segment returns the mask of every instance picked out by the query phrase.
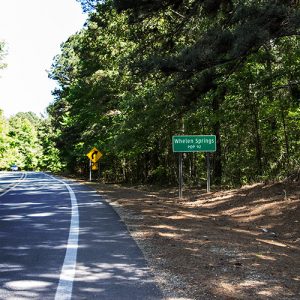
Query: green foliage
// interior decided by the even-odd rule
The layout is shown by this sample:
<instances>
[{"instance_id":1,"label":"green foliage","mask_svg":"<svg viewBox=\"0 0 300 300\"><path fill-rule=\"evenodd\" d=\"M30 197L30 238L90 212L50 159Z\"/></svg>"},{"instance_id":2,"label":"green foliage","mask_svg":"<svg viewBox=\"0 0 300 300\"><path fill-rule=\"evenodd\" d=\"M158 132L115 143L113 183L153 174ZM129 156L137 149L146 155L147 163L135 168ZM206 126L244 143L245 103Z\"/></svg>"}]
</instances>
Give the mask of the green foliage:
<instances>
[{"instance_id":1,"label":"green foliage","mask_svg":"<svg viewBox=\"0 0 300 300\"><path fill-rule=\"evenodd\" d=\"M28 114L29 118L28 118L26 114L19 113L9 119L9 125L10 125L8 134L10 138L10 149L13 151L17 158L17 161L11 163L16 163L20 168L25 169L32 170L37 169L39 156L42 154L42 150L38 144L37 132L35 127L33 123L29 120L32 116L32 114Z\"/></svg>"},{"instance_id":2,"label":"green foliage","mask_svg":"<svg viewBox=\"0 0 300 300\"><path fill-rule=\"evenodd\" d=\"M6 67L6 65L7 64L3 63L3 60L6 55L5 44L4 42L0 40L0 69L2 69Z\"/></svg>"},{"instance_id":3,"label":"green foliage","mask_svg":"<svg viewBox=\"0 0 300 300\"><path fill-rule=\"evenodd\" d=\"M8 148L9 143L8 134L8 123L3 114L3 112L4 111L0 110L0 169L2 169L6 168L7 164L8 164L6 155L6 151Z\"/></svg>"},{"instance_id":4,"label":"green foliage","mask_svg":"<svg viewBox=\"0 0 300 300\"><path fill-rule=\"evenodd\" d=\"M56 172L61 170L62 166L59 156L59 152L54 142L54 133L49 120L40 118L32 112L23 113L18 113L7 120L5 118L2 111L0 111L0 170L9 170L11 165L16 164L20 169L27 170L48 170Z\"/></svg>"},{"instance_id":5,"label":"green foliage","mask_svg":"<svg viewBox=\"0 0 300 300\"><path fill-rule=\"evenodd\" d=\"M295 1L223 1L219 0L187 1L129 1L79 1L89 13L87 24L80 32L70 37L61 47L61 53L54 60L50 75L60 86L54 93L55 100L48 108L52 128L50 148L51 157L60 158L62 166L72 172L86 173L88 169L86 153L95 145L104 155L101 164L101 171L105 180L116 181L175 183L177 179L177 158L171 151L171 136L183 132L187 134L215 134L217 138L217 152L211 155L213 180L217 184L239 184L285 176L299 166L300 128L299 114L300 92L299 87L300 61L299 42L300 10ZM189 154L184 156L185 181L193 184L202 182L205 177L205 158L203 154Z\"/></svg>"},{"instance_id":6,"label":"green foliage","mask_svg":"<svg viewBox=\"0 0 300 300\"><path fill-rule=\"evenodd\" d=\"M42 170L46 170L54 172L58 172L62 170L63 166L60 157L60 152L55 143L55 139L56 135L49 119L41 119L38 129L38 138L40 147L42 151L41 156L39 156L38 164L38 168Z\"/></svg>"}]
</instances>

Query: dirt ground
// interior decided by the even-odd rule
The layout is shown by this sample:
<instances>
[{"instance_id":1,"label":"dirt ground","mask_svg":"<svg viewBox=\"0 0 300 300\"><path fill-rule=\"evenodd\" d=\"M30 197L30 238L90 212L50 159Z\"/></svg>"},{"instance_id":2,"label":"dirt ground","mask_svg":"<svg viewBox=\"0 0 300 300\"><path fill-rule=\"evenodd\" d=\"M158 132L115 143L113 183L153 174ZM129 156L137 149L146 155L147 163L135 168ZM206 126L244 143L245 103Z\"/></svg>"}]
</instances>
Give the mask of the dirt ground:
<instances>
[{"instance_id":1,"label":"dirt ground","mask_svg":"<svg viewBox=\"0 0 300 300\"><path fill-rule=\"evenodd\" d=\"M96 189L112 204L123 220L144 253L153 272L167 299L293 299L300 299L300 182L268 184L258 184L233 190L212 192L207 194L202 190L193 189L184 191L185 199L179 200L176 189L160 189L152 187L127 187L109 184L91 183L92 187Z\"/></svg>"}]
</instances>

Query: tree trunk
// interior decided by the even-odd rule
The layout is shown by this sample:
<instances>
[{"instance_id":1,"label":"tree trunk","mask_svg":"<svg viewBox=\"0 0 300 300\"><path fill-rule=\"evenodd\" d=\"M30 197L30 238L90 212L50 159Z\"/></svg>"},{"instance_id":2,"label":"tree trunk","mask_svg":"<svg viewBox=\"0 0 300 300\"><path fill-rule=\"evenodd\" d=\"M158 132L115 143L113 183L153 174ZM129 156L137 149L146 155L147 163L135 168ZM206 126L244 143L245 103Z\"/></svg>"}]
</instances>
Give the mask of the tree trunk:
<instances>
[{"instance_id":1,"label":"tree trunk","mask_svg":"<svg viewBox=\"0 0 300 300\"><path fill-rule=\"evenodd\" d=\"M212 107L216 120L214 124L213 125L213 131L216 136L216 151L214 157L213 174L213 178L214 182L216 185L220 185L222 180L222 175L223 171L222 168L222 157L221 159L222 153L221 142L220 131L221 127L220 118L220 107L224 100L226 93L226 88L224 87L219 87L215 94L213 98Z\"/></svg>"},{"instance_id":2,"label":"tree trunk","mask_svg":"<svg viewBox=\"0 0 300 300\"><path fill-rule=\"evenodd\" d=\"M282 104L280 105L281 111L281 116L282 120L283 128L284 133L285 147L287 162L287 169L289 169L290 163L290 159L289 142L289 138L288 138L286 122L285 116L285 112Z\"/></svg>"}]
</instances>

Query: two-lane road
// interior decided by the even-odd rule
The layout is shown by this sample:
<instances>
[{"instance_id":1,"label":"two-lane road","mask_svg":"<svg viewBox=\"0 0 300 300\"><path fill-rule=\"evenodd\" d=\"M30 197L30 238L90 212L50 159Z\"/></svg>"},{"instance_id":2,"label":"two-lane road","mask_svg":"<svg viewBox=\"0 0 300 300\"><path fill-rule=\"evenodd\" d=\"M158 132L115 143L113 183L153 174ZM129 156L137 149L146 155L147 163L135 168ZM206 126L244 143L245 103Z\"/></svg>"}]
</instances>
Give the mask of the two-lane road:
<instances>
[{"instance_id":1,"label":"two-lane road","mask_svg":"<svg viewBox=\"0 0 300 300\"><path fill-rule=\"evenodd\" d=\"M162 299L161 291L156 286L141 252L112 208L95 192L84 186L71 181L66 182L59 178L50 176L44 173L26 172L7 172L0 175L0 299L54 299L58 300L69 299Z\"/></svg>"}]
</instances>

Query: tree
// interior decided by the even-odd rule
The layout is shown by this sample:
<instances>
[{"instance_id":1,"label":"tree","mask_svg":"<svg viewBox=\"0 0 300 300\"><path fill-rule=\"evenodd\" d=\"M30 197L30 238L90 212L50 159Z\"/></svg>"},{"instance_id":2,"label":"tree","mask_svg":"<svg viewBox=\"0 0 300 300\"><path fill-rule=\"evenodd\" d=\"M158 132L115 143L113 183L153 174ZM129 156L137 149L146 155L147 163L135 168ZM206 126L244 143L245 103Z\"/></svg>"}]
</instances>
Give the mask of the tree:
<instances>
[{"instance_id":1,"label":"tree","mask_svg":"<svg viewBox=\"0 0 300 300\"><path fill-rule=\"evenodd\" d=\"M54 172L58 172L62 170L63 165L60 159L60 152L55 143L55 136L56 138L55 132L52 126L51 127L51 122L49 118L40 120L38 128L38 138L40 147L43 151L39 157L38 164L38 169L45 170Z\"/></svg>"},{"instance_id":2,"label":"tree","mask_svg":"<svg viewBox=\"0 0 300 300\"><path fill-rule=\"evenodd\" d=\"M11 117L7 120L3 115L2 111L0 111L0 169L3 170L9 169L11 165L16 164L20 169L31 170L47 170L55 172L62 170L62 164L59 157L59 151L56 147L55 142L55 133L49 119L41 118L31 112L21 112Z\"/></svg>"},{"instance_id":3,"label":"tree","mask_svg":"<svg viewBox=\"0 0 300 300\"><path fill-rule=\"evenodd\" d=\"M54 60L50 76L58 81L59 87L54 93L55 101L48 109L54 128L56 144L69 171L84 170L87 162L85 154L93 145L105 152L102 163L104 173L111 180L175 183L176 179L176 159L171 148L171 138L173 134L217 134L217 151L212 158L214 183L239 184L285 175L288 169L297 167L299 146L298 80L299 40L299 7L292 1L224 1L214 0L192 1L88 1L80 0L81 4L90 12L85 28L62 44L62 52ZM200 182L205 175L204 155L185 155L184 162L191 183Z\"/></svg>"},{"instance_id":4,"label":"tree","mask_svg":"<svg viewBox=\"0 0 300 300\"><path fill-rule=\"evenodd\" d=\"M39 159L42 155L42 150L38 142L37 131L35 125L29 120L34 115L31 113L19 113L9 118L9 123L10 127L8 135L11 138L10 147L16 154L17 152L16 159L18 161L11 161L17 164L23 169L33 170L37 168Z\"/></svg>"},{"instance_id":5,"label":"tree","mask_svg":"<svg viewBox=\"0 0 300 300\"><path fill-rule=\"evenodd\" d=\"M2 110L0 110L0 168L1 170L6 169L8 165L7 158L7 150L9 146L8 133L8 123L4 115Z\"/></svg>"},{"instance_id":6,"label":"tree","mask_svg":"<svg viewBox=\"0 0 300 300\"><path fill-rule=\"evenodd\" d=\"M6 56L5 43L2 41L0 41L0 69L2 69L6 67L6 64L4 63L3 62L4 57Z\"/></svg>"}]
</instances>

